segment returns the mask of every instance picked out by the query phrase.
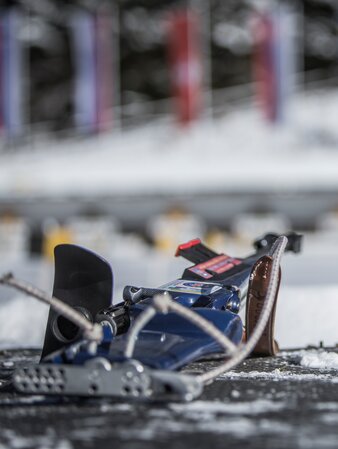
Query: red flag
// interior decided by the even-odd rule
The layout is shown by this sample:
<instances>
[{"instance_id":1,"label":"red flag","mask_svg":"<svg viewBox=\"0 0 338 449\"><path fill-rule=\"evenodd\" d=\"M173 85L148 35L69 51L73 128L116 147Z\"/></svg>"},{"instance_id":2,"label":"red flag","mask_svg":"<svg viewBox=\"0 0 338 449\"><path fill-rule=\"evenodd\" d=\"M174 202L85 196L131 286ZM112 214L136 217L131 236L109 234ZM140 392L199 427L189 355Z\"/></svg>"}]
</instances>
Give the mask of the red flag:
<instances>
[{"instance_id":1,"label":"red flag","mask_svg":"<svg viewBox=\"0 0 338 449\"><path fill-rule=\"evenodd\" d=\"M199 23L197 15L192 11L186 10L174 12L170 17L169 24L169 60L171 73L173 96L175 100L175 106L178 122L182 125L187 125L199 117L201 111L202 89L202 70L201 57L199 45Z\"/></svg>"},{"instance_id":2,"label":"red flag","mask_svg":"<svg viewBox=\"0 0 338 449\"><path fill-rule=\"evenodd\" d=\"M254 70L257 83L257 92L258 100L262 106L264 114L269 121L275 121L277 117L277 94L276 77L273 50L273 43L275 38L274 33L274 25L269 14L262 14L257 17L256 25L254 29L255 41L256 43L254 55Z\"/></svg>"}]
</instances>

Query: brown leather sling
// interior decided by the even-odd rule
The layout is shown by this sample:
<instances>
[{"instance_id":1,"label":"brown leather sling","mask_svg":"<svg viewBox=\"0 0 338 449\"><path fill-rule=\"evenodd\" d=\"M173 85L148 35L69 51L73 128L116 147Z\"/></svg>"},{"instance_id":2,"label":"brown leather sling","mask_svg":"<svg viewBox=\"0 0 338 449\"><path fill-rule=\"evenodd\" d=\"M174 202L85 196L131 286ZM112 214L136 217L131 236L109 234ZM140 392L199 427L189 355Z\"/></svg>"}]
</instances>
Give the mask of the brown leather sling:
<instances>
[{"instance_id":1,"label":"brown leather sling","mask_svg":"<svg viewBox=\"0 0 338 449\"><path fill-rule=\"evenodd\" d=\"M246 338L249 339L257 323L261 313L267 293L272 267L272 258L269 256L263 256L254 265L250 276L246 307ZM276 355L279 351L278 345L274 338L275 317L278 294L281 277L281 271L279 268L279 278L273 308L270 315L269 320L262 335L250 356L271 356Z\"/></svg>"}]
</instances>

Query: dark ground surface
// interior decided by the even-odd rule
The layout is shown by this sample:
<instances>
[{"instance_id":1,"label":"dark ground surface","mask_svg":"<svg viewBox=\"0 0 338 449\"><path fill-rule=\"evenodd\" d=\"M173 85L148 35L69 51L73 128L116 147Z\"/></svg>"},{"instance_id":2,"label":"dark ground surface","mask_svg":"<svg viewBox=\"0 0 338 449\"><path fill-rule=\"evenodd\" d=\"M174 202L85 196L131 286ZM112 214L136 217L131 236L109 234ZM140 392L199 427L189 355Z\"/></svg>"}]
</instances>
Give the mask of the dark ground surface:
<instances>
[{"instance_id":1,"label":"dark ground surface","mask_svg":"<svg viewBox=\"0 0 338 449\"><path fill-rule=\"evenodd\" d=\"M195 448L248 448L252 449L272 448L316 448L338 448L338 371L307 369L297 364L297 358L285 353L278 357L265 359L249 359L232 371L206 388L202 397L197 401L186 404L179 403L151 405L106 401L58 403L44 402L42 397L19 397L13 394L0 393L0 448L26 449L121 448ZM38 351L33 350L0 351L0 381L6 378L16 365L25 365L38 360ZM192 365L190 369L194 371L205 371L218 362L210 361Z\"/></svg>"}]
</instances>

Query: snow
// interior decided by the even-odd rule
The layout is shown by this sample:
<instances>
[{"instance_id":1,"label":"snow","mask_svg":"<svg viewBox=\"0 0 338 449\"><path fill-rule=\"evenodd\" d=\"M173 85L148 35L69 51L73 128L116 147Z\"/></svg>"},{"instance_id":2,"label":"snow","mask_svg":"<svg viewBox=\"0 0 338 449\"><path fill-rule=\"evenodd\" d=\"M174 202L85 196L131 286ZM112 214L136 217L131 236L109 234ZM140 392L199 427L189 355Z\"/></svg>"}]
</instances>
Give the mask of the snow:
<instances>
[{"instance_id":1,"label":"snow","mask_svg":"<svg viewBox=\"0 0 338 449\"><path fill-rule=\"evenodd\" d=\"M41 347L43 342L44 333L48 315L48 307L39 303L37 300L24 296L17 296L3 303L0 302L0 348L20 347Z\"/></svg>"},{"instance_id":2,"label":"snow","mask_svg":"<svg viewBox=\"0 0 338 449\"><path fill-rule=\"evenodd\" d=\"M237 403L232 402L227 403L215 401L196 401L192 403L179 403L169 404L165 409L159 408L150 408L144 411L144 419L147 420L147 426L134 426L128 430L122 429L117 429L119 438L127 440L135 438L139 440L149 440L169 434L182 433L192 433L197 434L209 433L225 435L228 434L237 436L241 438L255 434L277 434L290 431L290 426L276 419L270 425L262 415L269 413L277 413L287 407L286 403L264 399L261 399L249 402Z\"/></svg>"},{"instance_id":3,"label":"snow","mask_svg":"<svg viewBox=\"0 0 338 449\"><path fill-rule=\"evenodd\" d=\"M271 371L230 371L220 376L220 378L233 380L238 379L250 379L270 381L289 381L302 382L318 380L325 382L338 383L338 369L338 354L332 351L328 351L321 349L306 349L289 352L285 351L281 352L280 356L287 360L292 360L296 363L292 367L285 365L285 367L275 369ZM301 367L314 369L318 369L320 373L304 373Z\"/></svg>"},{"instance_id":4,"label":"snow","mask_svg":"<svg viewBox=\"0 0 338 449\"><path fill-rule=\"evenodd\" d=\"M338 383L338 374L336 377L330 373L324 374L320 374L314 373L314 374L298 372L294 372L277 368L269 372L263 371L238 372L230 371L220 376L220 378L225 379L229 379L233 380L238 379L251 379L258 380L275 381L277 382L283 380L294 381L298 382L311 381L318 380L326 382Z\"/></svg>"},{"instance_id":5,"label":"snow","mask_svg":"<svg viewBox=\"0 0 338 449\"><path fill-rule=\"evenodd\" d=\"M282 401L274 401L266 399L256 399L258 400L243 402L227 402L229 403L214 401L196 401L186 404L173 404L169 405L170 409L178 413L188 413L191 418L204 420L206 419L210 419L210 415L229 414L233 415L234 414L243 415L241 414L255 415L272 412L276 412L287 408L287 404Z\"/></svg>"},{"instance_id":6,"label":"snow","mask_svg":"<svg viewBox=\"0 0 338 449\"><path fill-rule=\"evenodd\" d=\"M257 400L239 403L233 402L203 401L196 401L186 404L169 404L169 410L161 416L156 415L158 411L150 412L152 419L149 426L145 432L141 432L141 438L153 437L168 432L185 432L223 434L229 434L237 436L241 438L255 434L278 434L290 431L290 426L278 420L271 420L271 424L260 415L277 413L287 407L286 403L279 401L274 401L266 399L257 399Z\"/></svg>"},{"instance_id":7,"label":"snow","mask_svg":"<svg viewBox=\"0 0 338 449\"><path fill-rule=\"evenodd\" d=\"M8 445L4 446L0 445L0 449L6 448L15 449L24 449L33 447L36 449L44 449L48 448L59 449L73 449L73 444L69 440L62 438L58 438L55 431L52 429L47 428L44 435L32 436L28 437L16 434L13 430L6 429L2 429L2 435L5 440L7 440Z\"/></svg>"},{"instance_id":8,"label":"snow","mask_svg":"<svg viewBox=\"0 0 338 449\"><path fill-rule=\"evenodd\" d=\"M309 285L287 286L282 283L277 308L275 334L281 348L291 348L304 347L310 345L318 346L321 341L325 346L335 346L338 341L337 320L338 304L337 300L338 296L338 284L324 285L311 285L311 272L309 272ZM336 282L338 279L332 279Z\"/></svg>"},{"instance_id":9,"label":"snow","mask_svg":"<svg viewBox=\"0 0 338 449\"><path fill-rule=\"evenodd\" d=\"M335 120L337 114L338 94L334 91L298 95L292 106L289 123L281 127L268 127L263 121L256 108L248 106L244 109L231 112L223 118L212 122L207 120L184 132L169 125L154 125L102 137L37 144L33 151L2 155L0 170L0 198L23 198L130 194L139 195L156 192L169 194L180 193L262 190L285 192L304 189L319 190L338 188L338 153L337 149L338 135Z\"/></svg>"},{"instance_id":10,"label":"snow","mask_svg":"<svg viewBox=\"0 0 338 449\"><path fill-rule=\"evenodd\" d=\"M293 352L292 355L293 357L298 356L300 359L299 364L304 367L308 368L312 368L322 370L338 370L338 355L336 352L319 349L320 350L302 350L297 352Z\"/></svg>"}]
</instances>

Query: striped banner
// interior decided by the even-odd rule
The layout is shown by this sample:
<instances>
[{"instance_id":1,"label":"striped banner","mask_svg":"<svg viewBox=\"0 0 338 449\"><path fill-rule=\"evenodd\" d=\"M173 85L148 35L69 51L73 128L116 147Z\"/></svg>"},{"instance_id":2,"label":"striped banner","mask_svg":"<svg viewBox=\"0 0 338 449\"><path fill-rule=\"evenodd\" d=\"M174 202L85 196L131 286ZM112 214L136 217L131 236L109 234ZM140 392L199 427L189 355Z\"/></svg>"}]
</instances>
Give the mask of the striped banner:
<instances>
[{"instance_id":1,"label":"striped banner","mask_svg":"<svg viewBox=\"0 0 338 449\"><path fill-rule=\"evenodd\" d=\"M0 16L0 84L1 88L0 93L0 125L5 136L11 138L20 136L23 132L23 55L22 45L18 38L22 18L20 12L15 8L11 8L2 12Z\"/></svg>"},{"instance_id":2,"label":"striped banner","mask_svg":"<svg viewBox=\"0 0 338 449\"><path fill-rule=\"evenodd\" d=\"M75 69L74 103L76 128L81 132L88 133L96 133L111 129L113 118L112 112L113 104L113 75L112 71L113 63L112 36L112 18L110 13L103 4L94 14L82 9L77 10L73 12L71 23Z\"/></svg>"},{"instance_id":3,"label":"striped banner","mask_svg":"<svg viewBox=\"0 0 338 449\"><path fill-rule=\"evenodd\" d=\"M254 58L254 77L256 81L257 89L257 97L263 111L264 115L269 122L283 122L287 117L287 105L291 94L294 89L295 67L295 29L296 25L295 16L292 10L286 5L279 4L257 15L255 23L254 34L255 47Z\"/></svg>"}]
</instances>

